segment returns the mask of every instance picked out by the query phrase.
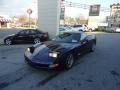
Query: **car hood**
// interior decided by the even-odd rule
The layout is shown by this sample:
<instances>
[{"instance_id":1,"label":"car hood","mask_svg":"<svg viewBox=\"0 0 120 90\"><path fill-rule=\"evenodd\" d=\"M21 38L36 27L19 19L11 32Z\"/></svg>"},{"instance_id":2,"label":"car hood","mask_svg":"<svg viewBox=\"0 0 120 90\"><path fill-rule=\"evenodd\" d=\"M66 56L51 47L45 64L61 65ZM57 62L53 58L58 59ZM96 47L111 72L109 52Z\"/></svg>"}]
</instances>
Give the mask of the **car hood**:
<instances>
[{"instance_id":1,"label":"car hood","mask_svg":"<svg viewBox=\"0 0 120 90\"><path fill-rule=\"evenodd\" d=\"M75 46L77 44L71 43L65 43L53 41L46 41L48 42L44 42L40 44L35 48L40 50L38 51L41 51L45 49L49 50L50 51L60 52L61 50L65 49L69 49Z\"/></svg>"},{"instance_id":2,"label":"car hood","mask_svg":"<svg viewBox=\"0 0 120 90\"><path fill-rule=\"evenodd\" d=\"M36 60L36 62L46 63L45 62L49 63L54 60L52 59L54 58L49 57L49 52L53 52L51 51L63 53L69 50L73 47L74 47L74 44L64 43L60 43L53 41L48 41L43 43L42 43L36 46L35 47L34 51L32 57L33 55L33 60Z\"/></svg>"},{"instance_id":3,"label":"car hood","mask_svg":"<svg viewBox=\"0 0 120 90\"><path fill-rule=\"evenodd\" d=\"M15 36L15 34L12 34L5 37L6 38L7 38Z\"/></svg>"},{"instance_id":4,"label":"car hood","mask_svg":"<svg viewBox=\"0 0 120 90\"><path fill-rule=\"evenodd\" d=\"M10 34L12 35L7 35L10 36L14 36L16 34Z\"/></svg>"}]
</instances>

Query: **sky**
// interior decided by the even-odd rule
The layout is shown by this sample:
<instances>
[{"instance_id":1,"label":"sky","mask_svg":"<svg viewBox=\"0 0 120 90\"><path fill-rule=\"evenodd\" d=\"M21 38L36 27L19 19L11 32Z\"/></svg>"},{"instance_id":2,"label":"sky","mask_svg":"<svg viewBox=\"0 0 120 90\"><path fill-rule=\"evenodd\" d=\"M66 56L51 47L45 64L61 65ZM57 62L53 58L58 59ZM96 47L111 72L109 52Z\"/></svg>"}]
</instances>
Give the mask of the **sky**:
<instances>
[{"instance_id":1,"label":"sky","mask_svg":"<svg viewBox=\"0 0 120 90\"><path fill-rule=\"evenodd\" d=\"M0 0L0 15L2 14L6 14L12 16L14 16L22 14L27 14L26 12L28 8L32 8L33 10L32 17L37 17L37 6L35 2L38 0ZM66 1L75 2L77 3L90 5L97 4L101 4L101 7L110 8L110 5L114 3L120 3L120 0L64 0ZM88 10L83 10L79 8L67 8L65 9L71 12L66 14L68 15L75 16L76 16L82 13L86 15L87 17ZM77 12L80 11L79 13Z\"/></svg>"},{"instance_id":2,"label":"sky","mask_svg":"<svg viewBox=\"0 0 120 90\"><path fill-rule=\"evenodd\" d=\"M34 1L36 0L0 0L0 15L7 15L14 16L22 14L27 14L27 9L31 8L31 10L32 8L34 13L32 14L36 14L37 12L37 5L33 5L35 4ZM34 18L36 15L33 15Z\"/></svg>"}]
</instances>

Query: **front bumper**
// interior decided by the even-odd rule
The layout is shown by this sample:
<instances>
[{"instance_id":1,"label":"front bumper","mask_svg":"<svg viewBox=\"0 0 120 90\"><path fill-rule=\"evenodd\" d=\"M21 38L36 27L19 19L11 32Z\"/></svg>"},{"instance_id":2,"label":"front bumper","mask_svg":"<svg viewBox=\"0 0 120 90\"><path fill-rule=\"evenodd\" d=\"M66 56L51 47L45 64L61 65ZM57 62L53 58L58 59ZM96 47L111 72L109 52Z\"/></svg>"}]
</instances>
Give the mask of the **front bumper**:
<instances>
[{"instance_id":1,"label":"front bumper","mask_svg":"<svg viewBox=\"0 0 120 90\"><path fill-rule=\"evenodd\" d=\"M43 64L35 62L34 62L24 55L25 59L25 62L31 66L38 68L45 68L52 69L60 67L59 66L59 64Z\"/></svg>"}]
</instances>

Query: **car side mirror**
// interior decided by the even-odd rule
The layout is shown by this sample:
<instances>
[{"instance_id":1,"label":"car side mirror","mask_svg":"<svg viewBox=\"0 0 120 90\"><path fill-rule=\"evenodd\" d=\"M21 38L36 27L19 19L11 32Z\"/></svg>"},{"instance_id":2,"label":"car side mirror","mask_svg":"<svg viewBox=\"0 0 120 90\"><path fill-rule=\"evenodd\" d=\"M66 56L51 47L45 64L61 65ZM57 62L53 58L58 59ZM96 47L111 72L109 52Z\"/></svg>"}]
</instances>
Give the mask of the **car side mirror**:
<instances>
[{"instance_id":1,"label":"car side mirror","mask_svg":"<svg viewBox=\"0 0 120 90\"><path fill-rule=\"evenodd\" d=\"M82 41L81 39L81 44L84 44L88 42L87 36L86 39L85 37Z\"/></svg>"}]
</instances>

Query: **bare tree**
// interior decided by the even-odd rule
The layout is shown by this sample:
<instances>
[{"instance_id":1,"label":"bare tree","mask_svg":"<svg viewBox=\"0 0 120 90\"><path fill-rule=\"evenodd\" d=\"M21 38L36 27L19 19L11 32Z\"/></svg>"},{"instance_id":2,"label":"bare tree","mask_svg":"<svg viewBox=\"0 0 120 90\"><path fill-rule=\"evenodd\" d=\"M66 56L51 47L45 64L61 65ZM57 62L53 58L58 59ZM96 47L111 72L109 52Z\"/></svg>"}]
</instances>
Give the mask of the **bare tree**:
<instances>
[{"instance_id":1,"label":"bare tree","mask_svg":"<svg viewBox=\"0 0 120 90\"><path fill-rule=\"evenodd\" d=\"M78 24L87 24L88 20L86 20L83 14L79 14L76 18L75 16L75 23Z\"/></svg>"},{"instance_id":2,"label":"bare tree","mask_svg":"<svg viewBox=\"0 0 120 90\"><path fill-rule=\"evenodd\" d=\"M26 15L20 15L15 17L18 19L17 23L24 25L28 25L29 23L29 17ZM30 18L30 23L33 25L35 25L36 19L32 18Z\"/></svg>"},{"instance_id":3,"label":"bare tree","mask_svg":"<svg viewBox=\"0 0 120 90\"><path fill-rule=\"evenodd\" d=\"M65 23L70 25L73 24L71 25L75 24L75 18L70 17L66 16L65 19Z\"/></svg>"}]
</instances>

